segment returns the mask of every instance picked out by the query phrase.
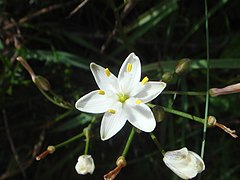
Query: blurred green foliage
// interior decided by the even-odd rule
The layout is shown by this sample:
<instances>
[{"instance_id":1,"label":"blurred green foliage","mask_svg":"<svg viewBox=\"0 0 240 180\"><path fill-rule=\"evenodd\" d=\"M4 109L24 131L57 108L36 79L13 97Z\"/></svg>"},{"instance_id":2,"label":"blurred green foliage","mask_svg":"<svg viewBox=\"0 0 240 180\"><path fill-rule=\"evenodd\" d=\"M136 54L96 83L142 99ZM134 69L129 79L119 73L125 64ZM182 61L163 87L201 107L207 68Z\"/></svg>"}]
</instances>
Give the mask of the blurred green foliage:
<instances>
[{"instance_id":1,"label":"blurred green foliage","mask_svg":"<svg viewBox=\"0 0 240 180\"><path fill-rule=\"evenodd\" d=\"M0 179L31 179L36 180L49 179L102 179L103 175L113 168L116 160L122 151L131 128L129 124L109 141L102 142L99 137L101 115L97 116L97 120L92 128L89 152L93 157L97 166L94 174L81 177L75 171L74 167L79 155L83 154L85 144L84 139L80 139L58 150L53 154L40 161L35 161L35 156L46 149L47 145L54 145L66 140L79 133L85 128L92 118L91 114L82 113L73 109L62 108L48 101L34 84L26 70L15 60L18 55L26 59L37 75L45 77L51 83L51 92L45 92L57 102L74 104L77 99L91 90L96 89L96 85L89 69L89 65L92 61L109 68L116 74L121 64L130 52L134 52L140 57L143 67L143 75L148 74L149 79L160 80L164 73L174 73L174 68L178 60L189 57L192 61L187 73L168 84L167 89L154 103L187 112L200 117L204 116L206 84L206 40L204 21L204 1L171 0L159 1L154 0L146 1L140 0L116 1L112 0L102 1L93 0L78 1L54 0L48 1L30 0L9 0L0 2L0 105L1 111L0 138ZM236 0L209 1L210 71L210 87L221 87L240 82L240 54L239 37L240 1ZM217 128L210 128L207 132L205 156L206 170L201 174L202 179L238 180L240 168L239 161L239 139L235 139ZM175 175L165 166L149 135L145 133L140 133L135 136L127 157L128 165L122 170L116 179L178 179ZM162 145L167 150L179 149L184 146L200 154L202 135L202 124L186 120L180 117L166 113L163 121L159 122L154 132ZM240 131L239 93L229 95L210 98L209 114L216 117L218 121L233 129ZM199 95L187 95L192 91L199 92ZM184 93L179 96L176 91Z\"/></svg>"}]
</instances>

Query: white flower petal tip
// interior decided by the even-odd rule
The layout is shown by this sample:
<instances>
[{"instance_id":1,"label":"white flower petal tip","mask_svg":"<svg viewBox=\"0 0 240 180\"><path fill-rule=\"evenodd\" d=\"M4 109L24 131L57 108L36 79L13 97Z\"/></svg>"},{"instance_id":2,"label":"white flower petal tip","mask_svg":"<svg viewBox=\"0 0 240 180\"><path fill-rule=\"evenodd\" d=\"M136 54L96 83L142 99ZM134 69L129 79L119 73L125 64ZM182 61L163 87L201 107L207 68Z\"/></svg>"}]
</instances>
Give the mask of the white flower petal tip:
<instances>
[{"instance_id":1,"label":"white flower petal tip","mask_svg":"<svg viewBox=\"0 0 240 180\"><path fill-rule=\"evenodd\" d=\"M120 69L117 77L108 69L94 63L90 63L90 68L96 82L99 88L99 90L92 91L81 98L76 102L75 107L79 110L84 112L93 113L105 113L101 123L100 132L101 139L104 141L110 138L120 131L125 124L127 120L134 126L139 129L146 132L151 132L155 129L156 125L155 119L151 110L145 103L149 102L155 98L163 91L166 86L165 82L159 82L149 81L148 77L143 78L140 82L141 74L141 63L139 58L134 53L130 53L125 60L122 65Z\"/></svg>"},{"instance_id":2,"label":"white flower petal tip","mask_svg":"<svg viewBox=\"0 0 240 180\"><path fill-rule=\"evenodd\" d=\"M185 147L181 149L173 151L169 151L165 153L163 160L167 167L169 168L177 175L181 178L184 179L191 179L195 177L198 173L200 173L205 170L205 166L204 162L199 155L194 152L190 151Z\"/></svg>"},{"instance_id":3,"label":"white flower petal tip","mask_svg":"<svg viewBox=\"0 0 240 180\"><path fill-rule=\"evenodd\" d=\"M92 155L83 155L79 156L77 164L75 166L75 170L76 170L78 174L85 175L88 173L92 174L93 173L95 169L95 165L92 157L90 156Z\"/></svg>"},{"instance_id":4,"label":"white flower petal tip","mask_svg":"<svg viewBox=\"0 0 240 180\"><path fill-rule=\"evenodd\" d=\"M109 109L109 106L117 100L113 98L112 98L107 95L107 92L100 90L95 90L85 95L78 100L75 104L76 109L77 109L84 112L93 113L102 113Z\"/></svg>"}]
</instances>

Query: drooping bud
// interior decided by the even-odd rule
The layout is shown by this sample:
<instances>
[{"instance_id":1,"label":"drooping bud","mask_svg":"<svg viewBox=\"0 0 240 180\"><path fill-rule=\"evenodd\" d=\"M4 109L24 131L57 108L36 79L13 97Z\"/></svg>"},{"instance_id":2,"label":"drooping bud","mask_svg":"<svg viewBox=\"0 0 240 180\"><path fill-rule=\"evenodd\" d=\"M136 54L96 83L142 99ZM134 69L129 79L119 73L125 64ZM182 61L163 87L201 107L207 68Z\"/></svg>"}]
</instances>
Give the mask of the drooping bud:
<instances>
[{"instance_id":1,"label":"drooping bud","mask_svg":"<svg viewBox=\"0 0 240 180\"><path fill-rule=\"evenodd\" d=\"M37 75L33 81L37 86L38 88L44 91L49 91L51 88L49 81L45 78L41 76Z\"/></svg>"},{"instance_id":2,"label":"drooping bud","mask_svg":"<svg viewBox=\"0 0 240 180\"><path fill-rule=\"evenodd\" d=\"M188 71L190 63L191 63L191 60L187 58L186 58L179 60L175 67L175 72L177 75L181 75L186 73Z\"/></svg>"},{"instance_id":3,"label":"drooping bud","mask_svg":"<svg viewBox=\"0 0 240 180\"><path fill-rule=\"evenodd\" d=\"M156 106L152 108L153 113L156 121L159 122L163 121L165 117L165 112L161 106Z\"/></svg>"}]
</instances>

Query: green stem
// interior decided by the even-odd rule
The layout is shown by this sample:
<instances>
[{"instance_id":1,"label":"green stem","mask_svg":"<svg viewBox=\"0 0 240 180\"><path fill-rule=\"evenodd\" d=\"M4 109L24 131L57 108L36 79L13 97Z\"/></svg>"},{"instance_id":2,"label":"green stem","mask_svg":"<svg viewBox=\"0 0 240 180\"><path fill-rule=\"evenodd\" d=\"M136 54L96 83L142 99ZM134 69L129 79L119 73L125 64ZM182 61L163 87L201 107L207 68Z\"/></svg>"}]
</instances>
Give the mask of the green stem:
<instances>
[{"instance_id":1,"label":"green stem","mask_svg":"<svg viewBox=\"0 0 240 180\"><path fill-rule=\"evenodd\" d=\"M87 155L88 154L89 144L90 138L89 137L89 133L91 125L91 124L86 128L85 127L84 132L86 139L85 149L84 154Z\"/></svg>"},{"instance_id":2,"label":"green stem","mask_svg":"<svg viewBox=\"0 0 240 180\"><path fill-rule=\"evenodd\" d=\"M157 147L158 149L162 154L164 157L165 152L163 148L161 146L155 135L152 133L150 133L150 135L153 141Z\"/></svg>"},{"instance_id":3,"label":"green stem","mask_svg":"<svg viewBox=\"0 0 240 180\"><path fill-rule=\"evenodd\" d=\"M71 109L69 110L64 113L60 115L52 121L56 122L55 123L60 121L72 114L72 113L75 111Z\"/></svg>"},{"instance_id":4,"label":"green stem","mask_svg":"<svg viewBox=\"0 0 240 180\"><path fill-rule=\"evenodd\" d=\"M135 129L133 126L132 129L128 138L127 142L123 151L122 156L126 157L127 154L131 143L133 139L135 133Z\"/></svg>"},{"instance_id":5,"label":"green stem","mask_svg":"<svg viewBox=\"0 0 240 180\"><path fill-rule=\"evenodd\" d=\"M180 116L188 119L193 120L202 124L206 123L205 122L205 119L195 116L192 115L184 112L173 109L172 109L165 107L161 106L165 112L166 112ZM152 108L156 106L158 106L153 104L148 103L147 105Z\"/></svg>"},{"instance_id":6,"label":"green stem","mask_svg":"<svg viewBox=\"0 0 240 180\"><path fill-rule=\"evenodd\" d=\"M82 133L78 134L79 135L74 136L71 138L65 141L54 146L55 148L56 149L57 149L70 143L84 136L85 135L83 131Z\"/></svg>"},{"instance_id":7,"label":"green stem","mask_svg":"<svg viewBox=\"0 0 240 180\"><path fill-rule=\"evenodd\" d=\"M72 106L64 101L58 102L51 97L45 92L39 88L40 91L46 98L47 99L54 104L60 107L67 109L73 109L73 106Z\"/></svg>"},{"instance_id":8,"label":"green stem","mask_svg":"<svg viewBox=\"0 0 240 180\"><path fill-rule=\"evenodd\" d=\"M209 57L209 38L208 21L208 13L207 0L205 0L205 20L206 36L206 48L207 64L207 73L206 82L207 80L206 84L207 88L206 86L206 96L205 109L204 124L203 131L203 135L201 151L201 157L202 159L204 155L205 143L206 139L207 123L208 114L209 104L209 92L208 94L209 86L209 60L210 62Z\"/></svg>"}]
</instances>

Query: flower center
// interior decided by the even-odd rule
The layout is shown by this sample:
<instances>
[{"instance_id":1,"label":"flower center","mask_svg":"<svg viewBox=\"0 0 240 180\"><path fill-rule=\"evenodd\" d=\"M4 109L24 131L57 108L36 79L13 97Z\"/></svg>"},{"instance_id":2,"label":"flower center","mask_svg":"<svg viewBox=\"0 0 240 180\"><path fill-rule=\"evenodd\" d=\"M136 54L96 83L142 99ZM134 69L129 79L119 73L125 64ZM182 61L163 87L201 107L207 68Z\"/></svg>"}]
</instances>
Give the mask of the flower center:
<instances>
[{"instance_id":1,"label":"flower center","mask_svg":"<svg viewBox=\"0 0 240 180\"><path fill-rule=\"evenodd\" d=\"M118 100L122 103L123 103L130 97L128 95L124 94L118 94Z\"/></svg>"}]
</instances>

